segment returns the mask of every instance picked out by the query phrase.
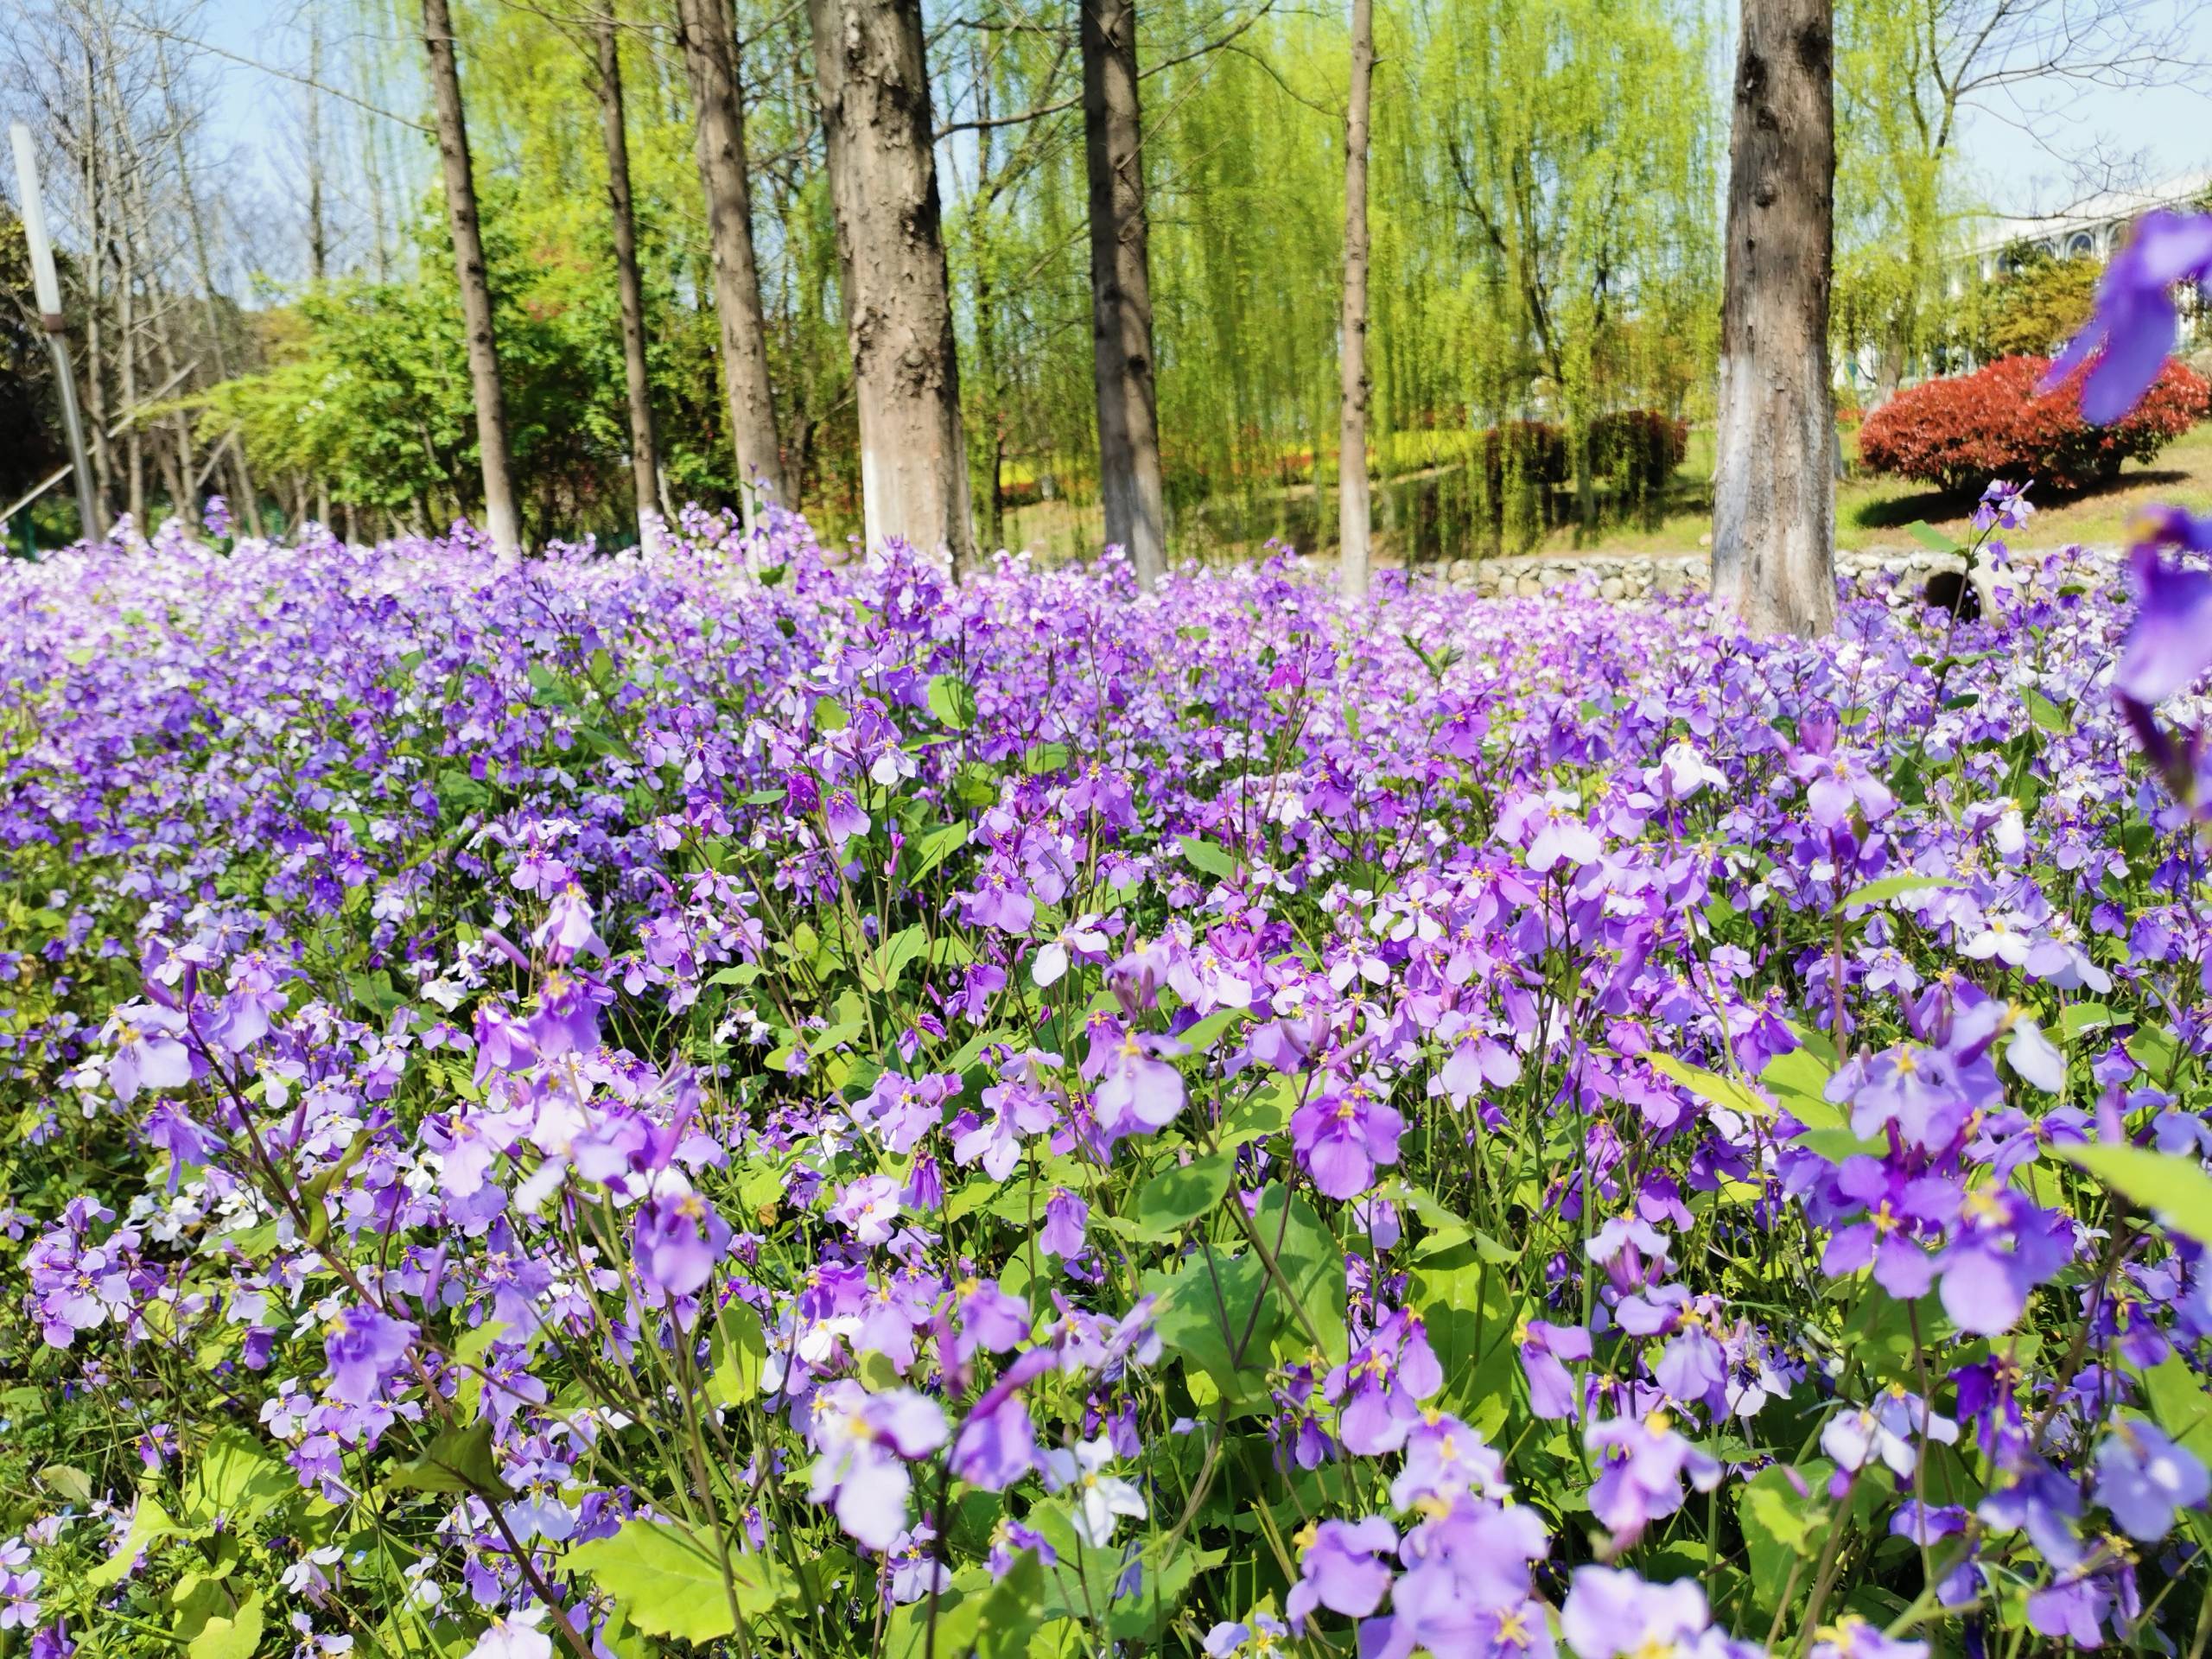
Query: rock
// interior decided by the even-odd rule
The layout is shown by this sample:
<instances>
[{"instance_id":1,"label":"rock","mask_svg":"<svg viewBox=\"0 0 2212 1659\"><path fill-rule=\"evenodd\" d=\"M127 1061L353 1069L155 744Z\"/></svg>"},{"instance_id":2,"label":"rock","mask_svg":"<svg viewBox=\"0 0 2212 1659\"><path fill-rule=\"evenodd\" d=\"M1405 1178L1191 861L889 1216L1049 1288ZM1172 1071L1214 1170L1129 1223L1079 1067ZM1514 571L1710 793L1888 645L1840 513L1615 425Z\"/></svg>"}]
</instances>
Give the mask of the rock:
<instances>
[{"instance_id":1,"label":"rock","mask_svg":"<svg viewBox=\"0 0 2212 1659\"><path fill-rule=\"evenodd\" d=\"M1618 575L1610 575L1603 578L1599 584L1599 595L1602 599L1611 601L1618 601L1627 596L1627 588L1624 578Z\"/></svg>"}]
</instances>

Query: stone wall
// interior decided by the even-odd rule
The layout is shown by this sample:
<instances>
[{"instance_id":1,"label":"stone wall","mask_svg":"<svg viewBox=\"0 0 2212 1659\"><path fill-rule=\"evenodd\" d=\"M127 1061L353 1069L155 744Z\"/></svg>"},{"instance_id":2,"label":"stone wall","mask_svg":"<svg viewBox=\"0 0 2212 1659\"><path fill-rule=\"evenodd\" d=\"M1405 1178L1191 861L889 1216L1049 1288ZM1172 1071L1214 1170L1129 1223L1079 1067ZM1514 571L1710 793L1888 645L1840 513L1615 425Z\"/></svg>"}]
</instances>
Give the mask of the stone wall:
<instances>
[{"instance_id":1,"label":"stone wall","mask_svg":"<svg viewBox=\"0 0 2212 1659\"><path fill-rule=\"evenodd\" d=\"M1576 582L1593 584L1599 596L1608 600L1640 599L1654 595L1705 591L1711 563L1708 553L1677 555L1597 555L1555 557L1541 556L1452 561L1446 569L1447 580L1485 595L1535 597ZM1861 585L1891 585L1899 594L1917 594L1934 574L1962 569L1961 558L1922 549L1891 549L1838 554L1838 572Z\"/></svg>"}]
</instances>

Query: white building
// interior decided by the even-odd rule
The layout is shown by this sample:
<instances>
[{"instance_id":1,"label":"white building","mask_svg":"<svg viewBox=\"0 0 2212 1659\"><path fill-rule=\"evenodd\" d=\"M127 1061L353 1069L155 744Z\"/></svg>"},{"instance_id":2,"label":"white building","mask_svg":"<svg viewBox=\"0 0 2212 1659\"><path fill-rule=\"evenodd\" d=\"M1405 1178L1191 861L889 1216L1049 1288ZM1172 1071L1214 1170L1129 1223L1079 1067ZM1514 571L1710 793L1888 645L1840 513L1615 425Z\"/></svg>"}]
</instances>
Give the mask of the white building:
<instances>
[{"instance_id":1,"label":"white building","mask_svg":"<svg viewBox=\"0 0 2212 1659\"><path fill-rule=\"evenodd\" d=\"M2178 176L2148 189L2107 192L2088 199L2063 213L2037 216L1991 215L1975 220L1967 245L1952 268L1948 287L1954 298L1963 295L1970 280L1993 280L2008 270L2010 251L2021 244L2037 245L2056 258L2092 257L2103 262L2121 247L2133 220L2155 207L2184 208L2202 201L2212 189L2212 173L2198 172Z\"/></svg>"}]
</instances>

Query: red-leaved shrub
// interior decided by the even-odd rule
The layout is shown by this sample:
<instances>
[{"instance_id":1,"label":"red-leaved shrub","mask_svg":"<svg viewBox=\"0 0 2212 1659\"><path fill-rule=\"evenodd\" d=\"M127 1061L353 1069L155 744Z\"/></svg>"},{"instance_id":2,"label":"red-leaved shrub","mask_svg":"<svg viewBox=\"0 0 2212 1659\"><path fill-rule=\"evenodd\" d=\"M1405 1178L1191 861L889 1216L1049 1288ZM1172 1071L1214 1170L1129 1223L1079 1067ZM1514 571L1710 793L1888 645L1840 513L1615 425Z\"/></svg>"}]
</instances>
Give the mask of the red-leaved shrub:
<instances>
[{"instance_id":1,"label":"red-leaved shrub","mask_svg":"<svg viewBox=\"0 0 2212 1659\"><path fill-rule=\"evenodd\" d=\"M2077 489L2115 476L2123 460L2147 461L2212 410L2212 384L2180 364L2169 363L2137 408L2119 423L2101 428L2085 423L2079 412L2080 371L2045 395L2037 391L2049 359L2024 355L2001 359L1971 374L1929 381L1902 391L1866 417L1859 436L1859 459L1872 470L1931 482L1948 491L1977 490L1995 476L2035 481L2058 489Z\"/></svg>"}]
</instances>

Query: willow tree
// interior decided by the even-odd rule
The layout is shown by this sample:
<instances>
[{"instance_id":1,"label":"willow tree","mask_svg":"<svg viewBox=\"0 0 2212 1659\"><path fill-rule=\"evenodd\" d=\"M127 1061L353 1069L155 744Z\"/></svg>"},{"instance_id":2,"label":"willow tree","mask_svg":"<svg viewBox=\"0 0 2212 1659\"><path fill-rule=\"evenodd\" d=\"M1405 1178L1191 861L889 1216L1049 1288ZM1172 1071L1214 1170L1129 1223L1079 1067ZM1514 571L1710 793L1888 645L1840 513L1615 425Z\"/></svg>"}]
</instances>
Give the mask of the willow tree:
<instances>
[{"instance_id":1,"label":"willow tree","mask_svg":"<svg viewBox=\"0 0 2212 1659\"><path fill-rule=\"evenodd\" d=\"M1579 536L1595 524L1595 424L1607 410L1649 400L1657 359L1695 347L1685 299L1710 293L1712 156L1703 35L1698 12L1667 0L1463 0L1421 21L1407 60L1421 83L1402 99L1434 124L1427 143L1453 247L1479 285L1472 394L1497 400L1495 416L1551 416L1568 430Z\"/></svg>"}]
</instances>

